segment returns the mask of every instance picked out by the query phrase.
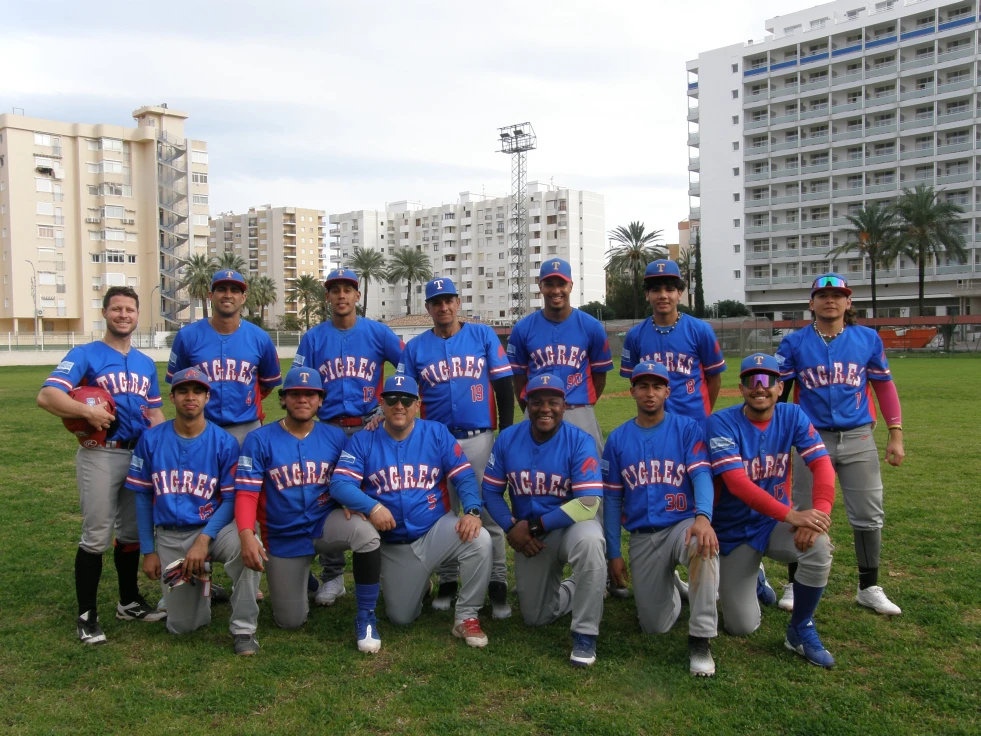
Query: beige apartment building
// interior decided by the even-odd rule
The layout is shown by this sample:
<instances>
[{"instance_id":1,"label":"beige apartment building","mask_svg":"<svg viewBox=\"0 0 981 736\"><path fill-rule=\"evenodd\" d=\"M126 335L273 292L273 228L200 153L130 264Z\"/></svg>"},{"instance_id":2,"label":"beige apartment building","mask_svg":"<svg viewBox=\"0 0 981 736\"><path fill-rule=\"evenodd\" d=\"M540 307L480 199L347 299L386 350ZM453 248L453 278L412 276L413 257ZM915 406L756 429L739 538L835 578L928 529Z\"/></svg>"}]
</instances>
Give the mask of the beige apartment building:
<instances>
[{"instance_id":1,"label":"beige apartment building","mask_svg":"<svg viewBox=\"0 0 981 736\"><path fill-rule=\"evenodd\" d=\"M288 315L297 315L297 302L289 297L295 280L304 275L311 275L322 281L326 276L327 264L324 243L326 224L325 211L295 207L275 207L263 205L248 210L245 214L223 213L210 220L208 251L213 258L220 258L225 251L238 255L246 262L248 275L270 277L276 285L277 301L266 309L266 324L274 326L279 318Z\"/></svg>"},{"instance_id":2,"label":"beige apartment building","mask_svg":"<svg viewBox=\"0 0 981 736\"><path fill-rule=\"evenodd\" d=\"M180 266L195 249L205 252L208 229L208 154L205 142L185 139L184 122L188 116L165 105L143 107L132 113L137 127L52 121L11 114L0 114L0 240L3 301L0 311L0 332L33 333L35 326L43 332L99 332L105 328L101 313L102 298L108 286L123 285L135 287L141 298L141 331L172 329L190 317L189 300L180 286Z\"/></svg>"},{"instance_id":3,"label":"beige apartment building","mask_svg":"<svg viewBox=\"0 0 981 736\"><path fill-rule=\"evenodd\" d=\"M511 258L508 225L511 199L463 192L455 203L426 208L420 203L405 201L389 203L384 211L364 210L329 215L332 264L345 263L357 246L380 250L388 259L400 247L414 248L430 257L434 276L450 277L456 285L462 302L461 315L493 324L510 324L510 288ZM574 307L605 299L604 249L606 244L604 199L602 194L531 181L526 192L528 214L525 268L529 312L542 307L537 281L542 260L554 255L571 262L575 284L571 298ZM385 321L405 314L406 296L404 284L391 285L382 282L369 284L366 316ZM412 313L424 313L424 284L412 284Z\"/></svg>"}]
</instances>

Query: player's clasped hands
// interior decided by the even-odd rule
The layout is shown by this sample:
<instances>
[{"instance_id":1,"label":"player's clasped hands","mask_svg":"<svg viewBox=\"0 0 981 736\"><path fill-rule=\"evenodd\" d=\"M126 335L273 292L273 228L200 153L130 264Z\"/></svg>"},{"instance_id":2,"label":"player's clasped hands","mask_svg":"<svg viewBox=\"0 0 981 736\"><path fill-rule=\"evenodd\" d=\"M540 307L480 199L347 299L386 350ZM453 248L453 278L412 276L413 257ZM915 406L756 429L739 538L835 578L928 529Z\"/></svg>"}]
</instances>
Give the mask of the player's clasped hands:
<instances>
[{"instance_id":1,"label":"player's clasped hands","mask_svg":"<svg viewBox=\"0 0 981 736\"><path fill-rule=\"evenodd\" d=\"M509 545L517 552L519 552L526 557L533 557L543 550L546 546L540 540L533 537L530 532L528 522L524 520L517 522L507 534L507 540Z\"/></svg>"},{"instance_id":2,"label":"player's clasped hands","mask_svg":"<svg viewBox=\"0 0 981 736\"><path fill-rule=\"evenodd\" d=\"M379 503L372 509L368 519L377 531L386 531L394 529L396 525L394 518L389 510L383 504Z\"/></svg>"},{"instance_id":3,"label":"player's clasped hands","mask_svg":"<svg viewBox=\"0 0 981 736\"><path fill-rule=\"evenodd\" d=\"M831 524L831 517L826 513L816 509L800 510L792 510L786 514L785 521L797 529L804 528L820 533L827 533Z\"/></svg>"}]
</instances>

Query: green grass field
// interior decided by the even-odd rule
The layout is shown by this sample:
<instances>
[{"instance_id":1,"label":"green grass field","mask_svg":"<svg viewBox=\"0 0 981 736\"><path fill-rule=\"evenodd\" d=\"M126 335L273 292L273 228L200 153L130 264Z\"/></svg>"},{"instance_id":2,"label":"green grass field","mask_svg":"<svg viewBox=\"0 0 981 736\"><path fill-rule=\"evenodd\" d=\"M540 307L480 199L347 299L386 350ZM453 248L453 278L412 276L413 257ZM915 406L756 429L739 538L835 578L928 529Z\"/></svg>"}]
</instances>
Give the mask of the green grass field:
<instances>
[{"instance_id":1,"label":"green grass field","mask_svg":"<svg viewBox=\"0 0 981 736\"><path fill-rule=\"evenodd\" d=\"M79 530L79 506L74 480L75 442L54 418L35 407L35 395L49 368L0 369L3 462L0 471L0 680L4 695L0 723L8 733L439 733L978 734L981 730L981 559L978 549L981 452L974 393L981 377L981 361L969 358L896 358L892 362L904 408L907 456L902 468L883 467L887 514L881 583L905 613L894 620L879 616L854 604L856 577L850 530L838 503L831 532L838 545L831 581L816 618L822 638L839 663L832 672L814 668L782 647L789 613L765 609L761 630L744 639L721 636L713 645L719 673L713 680L696 680L687 673L687 607L671 634L649 638L638 631L633 600L607 602L595 665L584 672L569 667L569 618L542 629L526 629L518 611L507 621L482 620L491 642L485 650L472 650L451 636L452 615L427 609L412 627L395 628L380 615L383 650L375 657L358 653L353 638L354 599L348 571L348 594L330 609L315 609L303 630L277 631L268 603L263 604L258 635L263 648L256 658L234 658L227 630L229 607L216 605L212 627L178 639L166 633L163 625L115 621L115 571L107 554L99 605L108 645L91 649L80 645L74 636L75 601L72 568ZM631 399L602 399L597 413L606 432L633 415ZM608 393L625 392L627 381L611 376ZM767 568L776 585L787 573L774 563ZM156 602L157 586L143 578L143 593ZM723 386L734 388L736 372L730 368Z\"/></svg>"}]
</instances>

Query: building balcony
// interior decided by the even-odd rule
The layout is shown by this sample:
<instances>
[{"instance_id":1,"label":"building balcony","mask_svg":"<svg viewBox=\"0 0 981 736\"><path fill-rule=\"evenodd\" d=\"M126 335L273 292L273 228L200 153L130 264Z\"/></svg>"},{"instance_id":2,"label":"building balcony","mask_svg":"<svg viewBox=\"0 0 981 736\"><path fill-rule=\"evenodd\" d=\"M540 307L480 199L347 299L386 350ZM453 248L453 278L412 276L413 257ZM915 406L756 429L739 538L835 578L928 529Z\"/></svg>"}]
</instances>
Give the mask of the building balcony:
<instances>
[{"instance_id":1,"label":"building balcony","mask_svg":"<svg viewBox=\"0 0 981 736\"><path fill-rule=\"evenodd\" d=\"M962 173L954 173L937 176L937 184L940 185L947 184L970 181L972 178L971 172L964 172Z\"/></svg>"},{"instance_id":2,"label":"building balcony","mask_svg":"<svg viewBox=\"0 0 981 736\"><path fill-rule=\"evenodd\" d=\"M801 94L815 90L824 89L829 87L829 78L826 78L810 82L799 85L799 90Z\"/></svg>"},{"instance_id":3,"label":"building balcony","mask_svg":"<svg viewBox=\"0 0 981 736\"><path fill-rule=\"evenodd\" d=\"M800 148L802 149L820 146L828 146L830 142L830 139L828 135L824 135L820 136L817 136L800 139Z\"/></svg>"},{"instance_id":4,"label":"building balcony","mask_svg":"<svg viewBox=\"0 0 981 736\"><path fill-rule=\"evenodd\" d=\"M833 170L838 170L858 167L863 165L863 158L861 156L854 158L847 158L835 160L833 161L832 166Z\"/></svg>"},{"instance_id":5,"label":"building balcony","mask_svg":"<svg viewBox=\"0 0 981 736\"><path fill-rule=\"evenodd\" d=\"M770 178L770 171L764 171L762 172L754 173L750 173L745 175L745 182L759 181L763 181Z\"/></svg>"},{"instance_id":6,"label":"building balcony","mask_svg":"<svg viewBox=\"0 0 981 736\"><path fill-rule=\"evenodd\" d=\"M800 194L795 194L775 197L771 197L770 202L773 205L785 204L790 203L795 203L800 201Z\"/></svg>"},{"instance_id":7,"label":"building balcony","mask_svg":"<svg viewBox=\"0 0 981 736\"><path fill-rule=\"evenodd\" d=\"M769 123L771 127L792 123L796 123L799 119L798 113L787 114L787 115L771 117Z\"/></svg>"},{"instance_id":8,"label":"building balcony","mask_svg":"<svg viewBox=\"0 0 981 736\"><path fill-rule=\"evenodd\" d=\"M762 208L770 206L770 200L768 196L763 198L747 200L745 204L745 209L748 210Z\"/></svg>"},{"instance_id":9,"label":"building balcony","mask_svg":"<svg viewBox=\"0 0 981 736\"><path fill-rule=\"evenodd\" d=\"M699 143L700 137L699 133L695 132L696 133L689 133L687 141L688 145L694 147L698 147Z\"/></svg>"},{"instance_id":10,"label":"building balcony","mask_svg":"<svg viewBox=\"0 0 981 736\"><path fill-rule=\"evenodd\" d=\"M932 113L931 115L907 120L902 120L900 123L900 130L910 130L934 126L934 119Z\"/></svg>"},{"instance_id":11,"label":"building balcony","mask_svg":"<svg viewBox=\"0 0 981 736\"><path fill-rule=\"evenodd\" d=\"M753 94L745 95L743 102L743 107L753 106L769 99L771 95L770 90L764 90Z\"/></svg>"},{"instance_id":12,"label":"building balcony","mask_svg":"<svg viewBox=\"0 0 981 736\"><path fill-rule=\"evenodd\" d=\"M770 232L771 226L768 224L760 224L756 225L749 225L745 228L745 232L747 235L752 234L765 233Z\"/></svg>"},{"instance_id":13,"label":"building balcony","mask_svg":"<svg viewBox=\"0 0 981 736\"><path fill-rule=\"evenodd\" d=\"M773 250L771 253L773 259L798 258L799 256L798 250L795 248L793 249Z\"/></svg>"},{"instance_id":14,"label":"building balcony","mask_svg":"<svg viewBox=\"0 0 981 736\"><path fill-rule=\"evenodd\" d=\"M771 91L769 96L774 99L784 97L799 95L799 85L789 85L778 89L774 89Z\"/></svg>"},{"instance_id":15,"label":"building balcony","mask_svg":"<svg viewBox=\"0 0 981 736\"><path fill-rule=\"evenodd\" d=\"M865 108L869 109L886 105L895 105L897 101L897 94L892 93L866 99Z\"/></svg>"},{"instance_id":16,"label":"building balcony","mask_svg":"<svg viewBox=\"0 0 981 736\"><path fill-rule=\"evenodd\" d=\"M687 115L687 120L691 122L697 122L699 118L699 109L697 105L693 107L689 107Z\"/></svg>"},{"instance_id":17,"label":"building balcony","mask_svg":"<svg viewBox=\"0 0 981 736\"><path fill-rule=\"evenodd\" d=\"M688 192L689 196L700 196L700 183L698 182L689 184Z\"/></svg>"},{"instance_id":18,"label":"building balcony","mask_svg":"<svg viewBox=\"0 0 981 736\"><path fill-rule=\"evenodd\" d=\"M866 156L865 163L866 167L886 163L894 162L897 160L897 156L895 152L891 153L887 153L879 155Z\"/></svg>"},{"instance_id":19,"label":"building balcony","mask_svg":"<svg viewBox=\"0 0 981 736\"><path fill-rule=\"evenodd\" d=\"M872 68L865 71L865 79L871 79L877 77L885 76L890 74L895 75L899 69L895 62L890 64L886 64L879 67Z\"/></svg>"},{"instance_id":20,"label":"building balcony","mask_svg":"<svg viewBox=\"0 0 981 736\"><path fill-rule=\"evenodd\" d=\"M801 112L800 117L801 120L824 118L830 115L831 111L829 107L825 105L824 107L813 109L811 109Z\"/></svg>"},{"instance_id":21,"label":"building balcony","mask_svg":"<svg viewBox=\"0 0 981 736\"><path fill-rule=\"evenodd\" d=\"M764 261L769 259L770 253L769 251L755 252L747 252L745 261L746 260L747 262L752 261Z\"/></svg>"},{"instance_id":22,"label":"building balcony","mask_svg":"<svg viewBox=\"0 0 981 736\"><path fill-rule=\"evenodd\" d=\"M804 166L800 168L801 175L805 175L825 172L830 170L830 164L826 162L825 163L821 163Z\"/></svg>"},{"instance_id":23,"label":"building balcony","mask_svg":"<svg viewBox=\"0 0 981 736\"><path fill-rule=\"evenodd\" d=\"M933 156L934 154L934 146L929 146L929 147L904 151L900 152L900 160L907 160Z\"/></svg>"},{"instance_id":24,"label":"building balcony","mask_svg":"<svg viewBox=\"0 0 981 736\"><path fill-rule=\"evenodd\" d=\"M959 48L948 52L938 54L936 60L937 64L939 64L957 59L970 57L975 54L975 48L973 43L963 48Z\"/></svg>"},{"instance_id":25,"label":"building balcony","mask_svg":"<svg viewBox=\"0 0 981 736\"><path fill-rule=\"evenodd\" d=\"M838 199L853 197L861 197L863 194L863 185L857 185L859 186L845 187L836 189L832 191L833 198Z\"/></svg>"},{"instance_id":26,"label":"building balcony","mask_svg":"<svg viewBox=\"0 0 981 736\"><path fill-rule=\"evenodd\" d=\"M744 160L751 160L761 156L767 156L769 151L769 145L765 143L746 147L744 154Z\"/></svg>"},{"instance_id":27,"label":"building balcony","mask_svg":"<svg viewBox=\"0 0 981 736\"><path fill-rule=\"evenodd\" d=\"M837 105L833 105L831 109L832 114L835 115L847 112L858 110L862 108L862 101L854 101L856 102L842 103Z\"/></svg>"},{"instance_id":28,"label":"building balcony","mask_svg":"<svg viewBox=\"0 0 981 736\"><path fill-rule=\"evenodd\" d=\"M760 120L753 120L744 122L744 130L751 130L763 128L767 127L769 123L769 118L764 118Z\"/></svg>"},{"instance_id":29,"label":"building balcony","mask_svg":"<svg viewBox=\"0 0 981 736\"><path fill-rule=\"evenodd\" d=\"M971 141L968 141L946 145L937 146L937 155L951 154L965 151L969 151L973 149L973 145Z\"/></svg>"},{"instance_id":30,"label":"building balcony","mask_svg":"<svg viewBox=\"0 0 981 736\"><path fill-rule=\"evenodd\" d=\"M775 233L795 232L800 229L801 223L798 221L789 221L774 223L770 226L770 232Z\"/></svg>"},{"instance_id":31,"label":"building balcony","mask_svg":"<svg viewBox=\"0 0 981 736\"><path fill-rule=\"evenodd\" d=\"M822 229L829 228L831 224L830 218L823 218L821 219L813 219L804 221L800 224L802 229Z\"/></svg>"},{"instance_id":32,"label":"building balcony","mask_svg":"<svg viewBox=\"0 0 981 736\"><path fill-rule=\"evenodd\" d=\"M974 80L971 78L967 78L944 84L938 85L936 89L938 95L964 89L971 89L974 85Z\"/></svg>"},{"instance_id":33,"label":"building balcony","mask_svg":"<svg viewBox=\"0 0 981 736\"><path fill-rule=\"evenodd\" d=\"M866 194L873 194L896 191L898 188L897 182L892 182L888 183L874 184L866 186Z\"/></svg>"},{"instance_id":34,"label":"building balcony","mask_svg":"<svg viewBox=\"0 0 981 736\"><path fill-rule=\"evenodd\" d=\"M770 149L774 152L789 150L794 150L798 148L800 144L799 140L794 140L790 141L786 141L781 143L773 144Z\"/></svg>"},{"instance_id":35,"label":"building balcony","mask_svg":"<svg viewBox=\"0 0 981 736\"><path fill-rule=\"evenodd\" d=\"M854 140L862 138L864 134L864 129L858 128L860 129L845 130L833 133L833 141L838 142L848 140Z\"/></svg>"},{"instance_id":36,"label":"building balcony","mask_svg":"<svg viewBox=\"0 0 981 736\"><path fill-rule=\"evenodd\" d=\"M700 158L690 158L689 162L688 171L700 171Z\"/></svg>"},{"instance_id":37,"label":"building balcony","mask_svg":"<svg viewBox=\"0 0 981 736\"><path fill-rule=\"evenodd\" d=\"M942 113L937 115L936 123L938 126L958 121L972 119L973 117L973 113L970 109L949 113Z\"/></svg>"},{"instance_id":38,"label":"building balcony","mask_svg":"<svg viewBox=\"0 0 981 736\"><path fill-rule=\"evenodd\" d=\"M801 201L811 201L828 200L831 196L830 190L821 190L823 191L806 192L801 195Z\"/></svg>"},{"instance_id":39,"label":"building balcony","mask_svg":"<svg viewBox=\"0 0 981 736\"><path fill-rule=\"evenodd\" d=\"M700 207L690 207L690 219L695 220L700 220Z\"/></svg>"},{"instance_id":40,"label":"building balcony","mask_svg":"<svg viewBox=\"0 0 981 736\"><path fill-rule=\"evenodd\" d=\"M852 85L861 81L863 77L862 71L857 71L832 78L832 87L834 88Z\"/></svg>"}]
</instances>

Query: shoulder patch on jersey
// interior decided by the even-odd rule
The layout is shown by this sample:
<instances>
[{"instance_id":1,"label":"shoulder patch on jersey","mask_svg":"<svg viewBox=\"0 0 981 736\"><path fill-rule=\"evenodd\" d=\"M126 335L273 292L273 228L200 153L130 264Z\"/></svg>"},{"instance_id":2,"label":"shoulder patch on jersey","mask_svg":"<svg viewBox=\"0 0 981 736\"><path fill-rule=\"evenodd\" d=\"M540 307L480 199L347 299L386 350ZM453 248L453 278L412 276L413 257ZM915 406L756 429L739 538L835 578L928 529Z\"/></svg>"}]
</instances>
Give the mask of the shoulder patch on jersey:
<instances>
[{"instance_id":1,"label":"shoulder patch on jersey","mask_svg":"<svg viewBox=\"0 0 981 736\"><path fill-rule=\"evenodd\" d=\"M599 467L597 460L593 457L588 458L582 463L581 470L582 473L595 472Z\"/></svg>"},{"instance_id":2,"label":"shoulder patch on jersey","mask_svg":"<svg viewBox=\"0 0 981 736\"><path fill-rule=\"evenodd\" d=\"M176 353L172 350L170 353L169 361L168 361L170 365L176 365L177 361L177 357Z\"/></svg>"},{"instance_id":3,"label":"shoulder patch on jersey","mask_svg":"<svg viewBox=\"0 0 981 736\"><path fill-rule=\"evenodd\" d=\"M710 439L709 445L712 451L716 451L736 447L734 439L727 437L715 437Z\"/></svg>"},{"instance_id":4,"label":"shoulder patch on jersey","mask_svg":"<svg viewBox=\"0 0 981 736\"><path fill-rule=\"evenodd\" d=\"M627 349L623 349L622 354L622 360L629 361L631 357L630 355L630 351Z\"/></svg>"},{"instance_id":5,"label":"shoulder patch on jersey","mask_svg":"<svg viewBox=\"0 0 981 736\"><path fill-rule=\"evenodd\" d=\"M495 457L494 453L491 453L487 461L486 466L487 467L492 469L495 465Z\"/></svg>"},{"instance_id":6,"label":"shoulder patch on jersey","mask_svg":"<svg viewBox=\"0 0 981 736\"><path fill-rule=\"evenodd\" d=\"M785 361L785 357L779 353L778 353L774 356L778 365L782 365Z\"/></svg>"},{"instance_id":7,"label":"shoulder patch on jersey","mask_svg":"<svg viewBox=\"0 0 981 736\"><path fill-rule=\"evenodd\" d=\"M405 372L405 366L403 362L399 362L396 368L396 373L400 374L404 374Z\"/></svg>"},{"instance_id":8,"label":"shoulder patch on jersey","mask_svg":"<svg viewBox=\"0 0 981 736\"><path fill-rule=\"evenodd\" d=\"M59 372L70 373L74 365L74 362L65 360L59 363L55 369L55 372Z\"/></svg>"},{"instance_id":9,"label":"shoulder patch on jersey","mask_svg":"<svg viewBox=\"0 0 981 736\"><path fill-rule=\"evenodd\" d=\"M356 462L356 458L351 454L346 451L342 451L339 460L349 462Z\"/></svg>"},{"instance_id":10,"label":"shoulder patch on jersey","mask_svg":"<svg viewBox=\"0 0 981 736\"><path fill-rule=\"evenodd\" d=\"M605 459L601 459L600 463L601 471L605 474L609 474L609 461Z\"/></svg>"},{"instance_id":11,"label":"shoulder patch on jersey","mask_svg":"<svg viewBox=\"0 0 981 736\"><path fill-rule=\"evenodd\" d=\"M131 457L130 467L136 470L142 470L144 463L143 459L135 455Z\"/></svg>"},{"instance_id":12,"label":"shoulder patch on jersey","mask_svg":"<svg viewBox=\"0 0 981 736\"><path fill-rule=\"evenodd\" d=\"M293 357L293 366L303 366L305 359L303 355L298 354Z\"/></svg>"},{"instance_id":13,"label":"shoulder patch on jersey","mask_svg":"<svg viewBox=\"0 0 981 736\"><path fill-rule=\"evenodd\" d=\"M253 459L249 456L239 456L238 463L238 468L251 471L253 468Z\"/></svg>"},{"instance_id":14,"label":"shoulder patch on jersey","mask_svg":"<svg viewBox=\"0 0 981 736\"><path fill-rule=\"evenodd\" d=\"M515 353L515 347L511 344L509 344L507 348L507 354L510 355L514 355Z\"/></svg>"}]
</instances>

